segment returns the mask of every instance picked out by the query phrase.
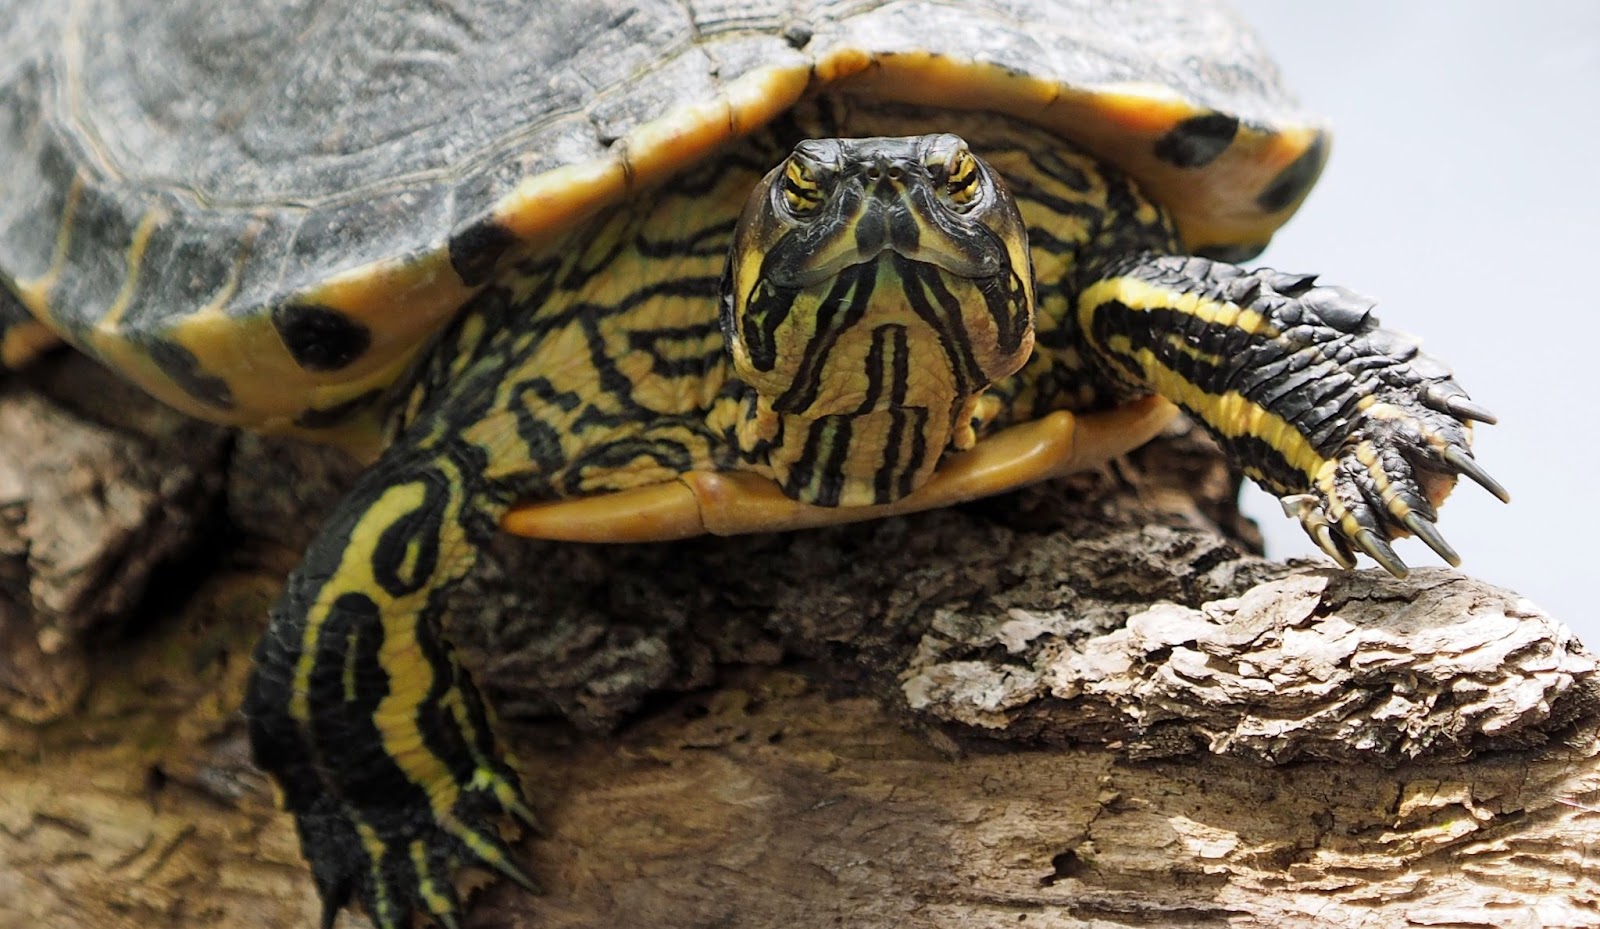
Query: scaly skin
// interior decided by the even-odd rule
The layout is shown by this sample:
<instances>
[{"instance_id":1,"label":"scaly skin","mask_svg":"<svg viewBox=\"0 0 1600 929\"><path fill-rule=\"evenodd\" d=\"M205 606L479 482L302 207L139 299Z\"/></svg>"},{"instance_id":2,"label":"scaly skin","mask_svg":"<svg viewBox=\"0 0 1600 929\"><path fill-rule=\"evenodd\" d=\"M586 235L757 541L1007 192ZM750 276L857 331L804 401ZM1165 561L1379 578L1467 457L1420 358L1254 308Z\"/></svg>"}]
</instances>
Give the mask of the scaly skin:
<instances>
[{"instance_id":1,"label":"scaly skin","mask_svg":"<svg viewBox=\"0 0 1600 929\"><path fill-rule=\"evenodd\" d=\"M745 196L795 139L779 130L750 141L636 206L619 210L501 276L435 345L397 419L394 444L338 508L291 580L260 646L247 706L256 758L281 786L331 921L341 907L358 900L382 929L408 926L415 911L453 927L460 914L450 875L461 864L479 860L531 887L497 836L493 822L503 812L530 821L515 774L498 751L482 701L441 635L444 605L513 500L581 495L666 481L687 470L747 470L773 477L759 428L762 399L734 375L718 318L720 280ZM1056 409L1091 410L1154 391L1178 403L1213 433L1237 466L1294 505L1309 531L1342 562L1357 548L1402 571L1383 540L1411 531L1434 543L1433 510L1458 473L1484 480L1467 452L1468 420L1486 418L1442 368L1372 320L1363 301L1309 279L1179 256L1171 222L1131 184L1043 132L970 115L960 129L1012 191L1029 235L1036 295L1035 351L1020 371L993 383L971 407L975 437ZM866 125L882 133L896 118L878 113Z\"/></svg>"},{"instance_id":2,"label":"scaly skin","mask_svg":"<svg viewBox=\"0 0 1600 929\"><path fill-rule=\"evenodd\" d=\"M1491 414L1471 402L1443 365L1420 352L1412 341L1378 326L1369 301L1343 288L1317 285L1314 276L1245 269L1204 259L1143 253L1088 265L1077 302L1080 327L1103 369L1126 386L1162 394L1186 410L1220 442L1230 458L1261 486L1278 495L1324 551L1345 567L1354 567L1354 550L1365 552L1397 577L1408 572L1386 540L1414 532L1453 565L1459 560L1433 527L1437 509L1461 473L1505 500L1507 494L1475 464L1470 455L1470 420L1493 421Z\"/></svg>"},{"instance_id":3,"label":"scaly skin","mask_svg":"<svg viewBox=\"0 0 1600 929\"><path fill-rule=\"evenodd\" d=\"M359 481L307 552L304 566L292 576L255 654L256 670L245 704L257 763L272 773L296 822L330 926L338 910L357 896L380 927L407 925L414 906L450 926L461 908L450 879L463 860L482 861L533 890L534 884L514 865L491 823L494 815L508 811L532 825L516 774L498 754L485 706L440 631L446 593L466 574L512 497L490 477L484 448L435 422L415 428Z\"/></svg>"}]
</instances>

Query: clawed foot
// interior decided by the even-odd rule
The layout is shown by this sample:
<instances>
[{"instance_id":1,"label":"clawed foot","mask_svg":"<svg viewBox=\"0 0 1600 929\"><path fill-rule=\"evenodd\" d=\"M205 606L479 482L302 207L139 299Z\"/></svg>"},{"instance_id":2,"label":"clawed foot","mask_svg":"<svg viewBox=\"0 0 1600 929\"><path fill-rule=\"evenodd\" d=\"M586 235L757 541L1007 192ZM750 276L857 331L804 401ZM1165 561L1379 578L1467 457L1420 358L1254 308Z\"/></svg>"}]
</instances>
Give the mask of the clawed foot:
<instances>
[{"instance_id":1,"label":"clawed foot","mask_svg":"<svg viewBox=\"0 0 1600 929\"><path fill-rule=\"evenodd\" d=\"M1500 499L1509 503L1509 493L1472 458L1469 439L1470 420L1493 424L1496 418L1486 409L1472 401L1447 377L1420 384L1412 399L1395 402L1374 398L1360 413L1361 420L1336 457L1328 461L1315 478L1313 490L1280 498L1286 513L1298 519L1315 544L1344 568L1354 568L1356 551L1365 553L1396 577L1405 578L1409 570L1387 540L1414 534L1452 566L1460 565L1460 558L1435 527L1436 510L1460 475L1469 478Z\"/></svg>"},{"instance_id":2,"label":"clawed foot","mask_svg":"<svg viewBox=\"0 0 1600 929\"><path fill-rule=\"evenodd\" d=\"M513 774L479 769L466 784L454 785L434 797L435 804L454 796L454 802L436 809L421 792L413 798L416 802L360 806L321 793L311 809L295 812L304 853L310 864L323 905L323 929L331 928L339 911L358 899L378 929L409 929L414 911L428 914L435 924L450 929L460 926L461 908L452 875L461 866L475 864L488 866L531 892L540 893L540 888L510 857L507 848L491 824L495 817L506 813L538 832L536 819L522 801Z\"/></svg>"}]
</instances>

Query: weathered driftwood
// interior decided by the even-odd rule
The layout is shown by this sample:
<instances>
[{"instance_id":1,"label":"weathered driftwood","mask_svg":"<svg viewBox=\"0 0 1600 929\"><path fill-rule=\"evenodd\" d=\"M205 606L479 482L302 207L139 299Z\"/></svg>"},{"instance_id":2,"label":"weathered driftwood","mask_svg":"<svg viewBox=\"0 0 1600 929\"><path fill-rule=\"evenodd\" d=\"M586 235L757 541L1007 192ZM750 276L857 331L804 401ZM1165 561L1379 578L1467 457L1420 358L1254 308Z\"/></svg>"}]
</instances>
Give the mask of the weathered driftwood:
<instances>
[{"instance_id":1,"label":"weathered driftwood","mask_svg":"<svg viewBox=\"0 0 1600 929\"><path fill-rule=\"evenodd\" d=\"M1600 925L1600 752L1595 661L1562 626L1525 601L1448 571L1418 571L1409 581L1271 563L1247 554L1228 476L1195 436L1175 436L1104 472L953 511L812 533L624 548L501 542L456 602L458 635L499 709L551 835L518 846L551 892L538 900L502 885L481 893L471 926L654 927L1568 926ZM0 390L0 580L0 665L11 718L0 721L0 926L312 926L318 911L290 827L247 758L237 706L253 638L294 554L353 468L327 453L197 428L116 393L118 430L98 426L73 373ZM68 655L81 655L85 694L53 677ZM106 620L139 602L137 627L108 634Z\"/></svg>"}]
</instances>

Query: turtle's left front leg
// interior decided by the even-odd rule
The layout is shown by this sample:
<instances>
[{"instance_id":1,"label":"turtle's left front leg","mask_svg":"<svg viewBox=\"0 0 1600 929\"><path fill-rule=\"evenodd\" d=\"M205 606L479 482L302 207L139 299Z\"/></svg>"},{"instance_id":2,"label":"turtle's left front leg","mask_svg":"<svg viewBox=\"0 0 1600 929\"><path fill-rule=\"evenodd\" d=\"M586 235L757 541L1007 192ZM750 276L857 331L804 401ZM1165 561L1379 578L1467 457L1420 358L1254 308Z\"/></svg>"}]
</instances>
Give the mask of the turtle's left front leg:
<instances>
[{"instance_id":1,"label":"turtle's left front leg","mask_svg":"<svg viewBox=\"0 0 1600 929\"><path fill-rule=\"evenodd\" d=\"M1495 422L1489 411L1470 400L1446 366L1420 351L1413 340L1381 327L1371 313L1373 302L1342 288L1317 284L1315 276L1246 269L1207 259L1146 253L1088 268L1076 300L1077 322L1097 363L1130 390L1155 392L1177 403L1217 439L1234 462L1262 486L1277 495L1319 546L1344 567L1354 567L1354 551L1364 552L1398 577L1408 571L1387 540L1414 533L1453 566L1459 559L1435 527L1436 509L1463 474L1505 501L1507 492L1480 467L1470 453L1470 421Z\"/></svg>"},{"instance_id":2,"label":"turtle's left front leg","mask_svg":"<svg viewBox=\"0 0 1600 929\"><path fill-rule=\"evenodd\" d=\"M494 819L507 812L532 824L514 772L499 752L480 696L442 633L447 598L494 532L510 495L486 478L486 450L452 432L422 425L388 451L341 502L291 578L259 646L245 706L255 759L278 782L285 808L292 813L331 927L338 911L355 898L382 929L412 926L412 913L420 909L443 926L457 926L461 909L452 884L457 866L480 861L534 890L496 833Z\"/></svg>"}]
</instances>

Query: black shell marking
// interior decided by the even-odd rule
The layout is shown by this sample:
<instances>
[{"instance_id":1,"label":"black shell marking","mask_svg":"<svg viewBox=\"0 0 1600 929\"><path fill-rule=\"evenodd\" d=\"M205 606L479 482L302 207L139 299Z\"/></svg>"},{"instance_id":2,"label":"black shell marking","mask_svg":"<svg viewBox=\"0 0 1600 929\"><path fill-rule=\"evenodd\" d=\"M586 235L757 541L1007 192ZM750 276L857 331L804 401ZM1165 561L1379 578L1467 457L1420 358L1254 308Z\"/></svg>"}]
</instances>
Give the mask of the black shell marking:
<instances>
[{"instance_id":1,"label":"black shell marking","mask_svg":"<svg viewBox=\"0 0 1600 929\"><path fill-rule=\"evenodd\" d=\"M466 226L450 238L448 245L451 265L465 285L476 286L486 281L507 249L518 241L517 236L510 230L489 217Z\"/></svg>"},{"instance_id":2,"label":"black shell marking","mask_svg":"<svg viewBox=\"0 0 1600 929\"><path fill-rule=\"evenodd\" d=\"M1198 168L1209 164L1225 151L1238 133L1239 119L1235 116L1215 112L1189 118L1179 123L1156 143L1155 154L1164 161L1182 168Z\"/></svg>"},{"instance_id":3,"label":"black shell marking","mask_svg":"<svg viewBox=\"0 0 1600 929\"><path fill-rule=\"evenodd\" d=\"M189 350L172 342L157 341L148 345L147 350L151 359L163 372L192 397L206 404L221 409L230 409L233 405L232 393L225 379L203 372L199 359Z\"/></svg>"},{"instance_id":4,"label":"black shell marking","mask_svg":"<svg viewBox=\"0 0 1600 929\"><path fill-rule=\"evenodd\" d=\"M1319 135L1311 145L1307 147L1297 159L1282 171L1276 179L1257 197L1256 204L1265 213L1275 213L1298 203L1318 177L1326 155L1327 137L1325 133Z\"/></svg>"},{"instance_id":5,"label":"black shell marking","mask_svg":"<svg viewBox=\"0 0 1600 929\"><path fill-rule=\"evenodd\" d=\"M300 366L311 371L336 371L346 366L361 356L371 344L371 333L367 328L332 309L311 304L291 304L274 308L273 323L288 350Z\"/></svg>"}]
</instances>

